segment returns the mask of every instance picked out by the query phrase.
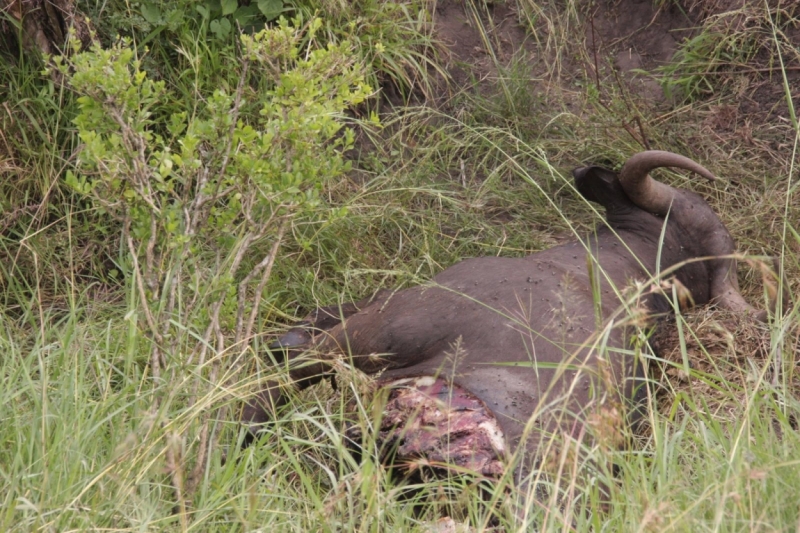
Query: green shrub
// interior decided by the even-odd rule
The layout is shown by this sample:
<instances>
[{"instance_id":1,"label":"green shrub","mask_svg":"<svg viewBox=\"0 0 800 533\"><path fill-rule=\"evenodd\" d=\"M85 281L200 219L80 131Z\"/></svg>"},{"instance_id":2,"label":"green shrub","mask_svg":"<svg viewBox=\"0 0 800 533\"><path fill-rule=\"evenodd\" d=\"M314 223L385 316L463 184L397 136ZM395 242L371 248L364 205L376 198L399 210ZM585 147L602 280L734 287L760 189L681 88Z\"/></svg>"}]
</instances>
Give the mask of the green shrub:
<instances>
[{"instance_id":1,"label":"green shrub","mask_svg":"<svg viewBox=\"0 0 800 533\"><path fill-rule=\"evenodd\" d=\"M137 299L133 321L147 334L150 371L154 380L153 411L167 398L184 402L189 411L203 393L201 386L221 389L233 375L234 362L247 348L259 308L259 302L282 243L292 233L286 230L296 221L343 216L345 211L325 209L319 193L324 183L349 169L342 155L353 143L352 130L343 127L343 111L363 101L372 91L364 80L364 71L346 41L319 48L314 38L322 23L317 17L306 24L281 19L275 27L241 39L238 88L232 95L221 88L202 96L193 113L164 111L165 83L148 77L129 42L124 39L106 50L97 45L82 53L77 45L70 59L56 58L57 67L80 97L76 124L82 144L76 172L67 172L67 183L107 215L119 221L127 256L120 263ZM189 478L174 472L172 481L179 505L194 489L204 467L210 410L194 429L203 437L195 439L196 467ZM249 100L261 110L253 117L239 113Z\"/></svg>"}]
</instances>

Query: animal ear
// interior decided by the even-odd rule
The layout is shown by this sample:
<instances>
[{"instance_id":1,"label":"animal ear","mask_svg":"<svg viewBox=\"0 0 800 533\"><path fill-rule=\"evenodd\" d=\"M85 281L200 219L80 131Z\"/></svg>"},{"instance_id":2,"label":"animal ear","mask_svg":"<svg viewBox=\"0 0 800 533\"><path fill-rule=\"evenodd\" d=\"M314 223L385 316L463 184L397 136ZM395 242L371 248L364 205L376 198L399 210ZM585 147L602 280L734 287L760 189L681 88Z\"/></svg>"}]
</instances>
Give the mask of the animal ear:
<instances>
[{"instance_id":1,"label":"animal ear","mask_svg":"<svg viewBox=\"0 0 800 533\"><path fill-rule=\"evenodd\" d=\"M576 187L580 194L588 200L599 204L607 208L623 205L631 204L621 185L615 172L599 166L589 166L577 168L573 171Z\"/></svg>"}]
</instances>

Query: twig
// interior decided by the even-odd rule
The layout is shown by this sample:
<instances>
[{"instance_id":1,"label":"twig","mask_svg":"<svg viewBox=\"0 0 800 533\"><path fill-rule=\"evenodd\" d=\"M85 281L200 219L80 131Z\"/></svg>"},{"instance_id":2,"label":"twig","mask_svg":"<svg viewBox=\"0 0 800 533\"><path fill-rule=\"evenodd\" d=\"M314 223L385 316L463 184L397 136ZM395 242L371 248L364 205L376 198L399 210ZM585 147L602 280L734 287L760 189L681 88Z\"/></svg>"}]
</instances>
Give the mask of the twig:
<instances>
[{"instance_id":1,"label":"twig","mask_svg":"<svg viewBox=\"0 0 800 533\"><path fill-rule=\"evenodd\" d=\"M142 302L142 307L150 332L153 337L153 344L151 356L151 366L154 379L157 380L160 378L160 364L161 360L160 347L163 342L154 318L147 304L148 301L140 266L138 261L135 244L130 233L130 225L131 221L130 216L126 216L123 228L124 237L126 241L133 264L133 270L135 282L139 296ZM158 409L158 400L156 396L153 412Z\"/></svg>"},{"instance_id":2,"label":"twig","mask_svg":"<svg viewBox=\"0 0 800 533\"><path fill-rule=\"evenodd\" d=\"M176 433L169 434L166 451L166 466L170 474L171 480L177 503L179 516L181 525L181 530L185 532L188 528L188 522L186 510L186 502L184 498L184 485L182 465L182 453L175 454L175 450L180 447L180 438Z\"/></svg>"},{"instance_id":3,"label":"twig","mask_svg":"<svg viewBox=\"0 0 800 533\"><path fill-rule=\"evenodd\" d=\"M233 147L234 133L242 101L242 97L249 67L249 58L245 55L242 66L242 73L239 79L232 109L231 110L231 122L221 166L217 172L222 177L225 173L230 160L230 155ZM198 194L195 199L192 209L195 215L191 222L189 230L193 234L200 220L205 217L200 216L203 211L201 208L207 203L215 201L219 198L221 184L223 180L219 179L216 183L214 192L210 195L202 195L202 188L205 184L198 183ZM204 177L206 182L208 174L206 173Z\"/></svg>"},{"instance_id":4,"label":"twig","mask_svg":"<svg viewBox=\"0 0 800 533\"><path fill-rule=\"evenodd\" d=\"M634 119L638 126L641 135L642 141L646 150L651 150L648 138L645 133L644 128L639 115L637 114Z\"/></svg>"},{"instance_id":5,"label":"twig","mask_svg":"<svg viewBox=\"0 0 800 533\"><path fill-rule=\"evenodd\" d=\"M153 294L155 300L160 297L158 284L156 280L155 263L155 250L158 233L158 222L154 212L150 212L150 235L145 250L145 259L146 263L145 274L148 285Z\"/></svg>"},{"instance_id":6,"label":"twig","mask_svg":"<svg viewBox=\"0 0 800 533\"><path fill-rule=\"evenodd\" d=\"M197 458L193 469L190 475L187 491L190 495L194 493L205 471L208 452L215 440L215 432L209 439L209 427L212 411L207 409L203 416L200 433L200 441L198 447ZM217 320L215 328L215 333L217 341L217 346L216 346L218 357L214 360L209 378L210 382L216 384L222 359L218 356L224 352L224 348L225 340ZM219 418L224 418L223 414L227 411L223 406L219 411L220 415Z\"/></svg>"},{"instance_id":7,"label":"twig","mask_svg":"<svg viewBox=\"0 0 800 533\"><path fill-rule=\"evenodd\" d=\"M601 91L599 76L599 68L597 47L597 43L594 25L594 18L595 12L590 17L590 24L592 39L592 48L594 60L595 76L596 86L598 93L598 98L600 95L600 89Z\"/></svg>"},{"instance_id":8,"label":"twig","mask_svg":"<svg viewBox=\"0 0 800 533\"><path fill-rule=\"evenodd\" d=\"M258 286L253 297L253 302L249 319L242 338L248 340L251 336L257 314L263 290L271 274L272 269L286 229L288 225L288 220L284 220L279 230L269 254L265 259L267 263Z\"/></svg>"}]
</instances>

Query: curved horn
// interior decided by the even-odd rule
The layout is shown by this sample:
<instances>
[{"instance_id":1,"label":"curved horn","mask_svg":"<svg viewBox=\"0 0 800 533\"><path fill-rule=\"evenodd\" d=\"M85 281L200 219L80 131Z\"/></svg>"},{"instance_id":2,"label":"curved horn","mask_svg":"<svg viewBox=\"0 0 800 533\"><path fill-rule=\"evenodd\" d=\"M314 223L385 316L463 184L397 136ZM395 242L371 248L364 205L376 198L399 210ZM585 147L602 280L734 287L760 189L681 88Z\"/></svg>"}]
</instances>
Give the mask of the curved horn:
<instances>
[{"instance_id":1,"label":"curved horn","mask_svg":"<svg viewBox=\"0 0 800 533\"><path fill-rule=\"evenodd\" d=\"M638 206L643 209L662 216L666 215L674 196L675 189L665 184L653 180L648 174L653 169L661 167L676 167L691 171L711 180L716 179L712 173L699 164L686 157L671 152L651 150L638 153L629 158L624 165L619 175L619 179L624 190L631 200Z\"/></svg>"},{"instance_id":2,"label":"curved horn","mask_svg":"<svg viewBox=\"0 0 800 533\"><path fill-rule=\"evenodd\" d=\"M759 311L745 301L739 290L736 273L736 260L731 257L719 257L732 255L734 248L733 238L709 206L707 211L699 210L694 213L693 223L696 227L698 235L707 235L711 239L704 244L707 255L718 257L710 261L710 290L712 301L719 307L735 312L744 312L762 321L767 321L767 310ZM666 216L678 190L652 179L648 174L653 169L661 167L677 167L694 172L710 180L714 180L715 176L701 165L686 157L666 151L644 151L634 155L627 160L619 174L619 180L626 194L638 207L661 216Z\"/></svg>"}]
</instances>

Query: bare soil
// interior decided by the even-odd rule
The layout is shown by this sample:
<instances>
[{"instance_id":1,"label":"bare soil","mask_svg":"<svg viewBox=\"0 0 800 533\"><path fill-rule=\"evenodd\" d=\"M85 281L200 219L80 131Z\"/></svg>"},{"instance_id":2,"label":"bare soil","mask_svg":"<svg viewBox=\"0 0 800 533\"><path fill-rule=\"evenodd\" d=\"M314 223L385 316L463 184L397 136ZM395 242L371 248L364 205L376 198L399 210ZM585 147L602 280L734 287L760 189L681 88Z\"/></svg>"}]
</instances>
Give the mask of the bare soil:
<instances>
[{"instance_id":1,"label":"bare soil","mask_svg":"<svg viewBox=\"0 0 800 533\"><path fill-rule=\"evenodd\" d=\"M722 108L718 122L738 124L752 116L763 122L777 117L788 118L788 109L779 60L771 40L771 28L763 27L763 3L753 0L684 0L677 2L656 2L652 0L603 0L584 4L575 32L581 60L559 58L541 42L541 30L536 37L523 26L524 19L515 0L481 3L444 0L437 3L434 15L436 35L446 47L454 90L481 83L483 87L497 79L499 66L508 67L513 58L527 60L532 74L532 90L542 89L536 82L546 78L548 83L560 83L567 87L575 78L586 78L601 84L621 78L629 90L653 105L668 105L656 70L673 61L681 44L697 36L706 28L724 35L752 28L755 41L742 43L742 47L751 47L750 57L721 70L711 69L709 74L738 89L737 106ZM781 52L793 101L800 106L800 26L781 22L796 18L800 6L788 2L789 7L776 10L774 16L783 48ZM553 61L558 61L558 69L553 68Z\"/></svg>"},{"instance_id":2,"label":"bare soil","mask_svg":"<svg viewBox=\"0 0 800 533\"><path fill-rule=\"evenodd\" d=\"M463 1L453 0L445 0L437 4L433 18L437 37L446 47L445 51L449 60L448 70L456 90L472 85L495 81L499 74L497 65L508 65L514 55L521 51L530 51L530 58L533 58L533 46L526 31L520 23L514 3L489 3L476 11L468 9ZM482 33L481 28L488 30L487 34ZM488 43L491 48L491 53L487 48Z\"/></svg>"}]
</instances>

